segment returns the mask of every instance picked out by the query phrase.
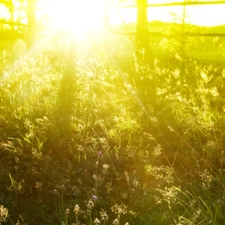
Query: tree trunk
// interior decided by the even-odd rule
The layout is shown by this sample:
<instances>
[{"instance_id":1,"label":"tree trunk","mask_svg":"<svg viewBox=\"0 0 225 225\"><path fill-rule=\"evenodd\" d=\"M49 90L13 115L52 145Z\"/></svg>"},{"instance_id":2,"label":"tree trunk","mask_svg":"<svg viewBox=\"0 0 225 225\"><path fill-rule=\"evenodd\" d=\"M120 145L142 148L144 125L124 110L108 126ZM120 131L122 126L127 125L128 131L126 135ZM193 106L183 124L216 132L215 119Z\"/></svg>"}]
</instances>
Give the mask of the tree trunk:
<instances>
[{"instance_id":1,"label":"tree trunk","mask_svg":"<svg viewBox=\"0 0 225 225\"><path fill-rule=\"evenodd\" d=\"M28 30L27 45L27 49L29 49L33 47L35 43L36 39L36 0L28 0L27 12L28 24Z\"/></svg>"},{"instance_id":2,"label":"tree trunk","mask_svg":"<svg viewBox=\"0 0 225 225\"><path fill-rule=\"evenodd\" d=\"M148 21L148 1L146 0L137 0L137 17L136 38L137 44L136 42L137 49L137 53L139 57L144 57L146 60L149 56L149 40Z\"/></svg>"}]
</instances>

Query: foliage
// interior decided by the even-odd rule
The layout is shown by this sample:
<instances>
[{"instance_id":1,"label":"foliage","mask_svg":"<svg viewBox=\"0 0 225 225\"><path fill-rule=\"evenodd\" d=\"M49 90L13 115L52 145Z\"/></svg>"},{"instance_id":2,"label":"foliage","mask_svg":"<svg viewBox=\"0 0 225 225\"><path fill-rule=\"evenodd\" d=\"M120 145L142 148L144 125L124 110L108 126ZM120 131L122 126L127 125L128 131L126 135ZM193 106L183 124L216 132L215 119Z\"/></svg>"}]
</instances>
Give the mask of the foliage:
<instances>
[{"instance_id":1,"label":"foliage","mask_svg":"<svg viewBox=\"0 0 225 225\"><path fill-rule=\"evenodd\" d=\"M225 220L223 213L224 205L224 100L223 94L225 73L223 65L224 55L218 60L205 59L203 44L212 47L213 55L219 54L224 45L218 38L219 45L213 45L213 38L190 38L185 44L182 36L176 39L162 38L152 38L153 60L154 64L150 66L136 59L130 39L104 37L100 40L92 39L88 48L86 43L77 43L71 46L71 42L62 35L51 39L51 43L47 42L27 56L23 41L16 42L13 49L2 50L0 55L3 63L1 67L0 112L0 193L0 223L11 224L99 224L157 224L161 225L172 224L223 224ZM10 58L15 53L19 55L14 59Z\"/></svg>"}]
</instances>

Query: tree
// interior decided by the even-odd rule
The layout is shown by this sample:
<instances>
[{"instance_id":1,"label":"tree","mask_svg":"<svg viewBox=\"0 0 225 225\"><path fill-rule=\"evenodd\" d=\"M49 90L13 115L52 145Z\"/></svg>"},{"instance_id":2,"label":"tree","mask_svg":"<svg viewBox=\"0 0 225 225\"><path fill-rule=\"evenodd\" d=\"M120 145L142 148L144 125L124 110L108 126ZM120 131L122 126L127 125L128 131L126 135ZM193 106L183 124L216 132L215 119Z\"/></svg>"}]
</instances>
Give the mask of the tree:
<instances>
[{"instance_id":1,"label":"tree","mask_svg":"<svg viewBox=\"0 0 225 225\"><path fill-rule=\"evenodd\" d=\"M147 0L137 0L137 21L136 34L137 48L137 52L139 56L144 56L145 59L148 59L149 55L149 40L148 21L148 4ZM140 53L144 52L144 55Z\"/></svg>"},{"instance_id":2,"label":"tree","mask_svg":"<svg viewBox=\"0 0 225 225\"><path fill-rule=\"evenodd\" d=\"M13 0L0 0L0 4L4 5L4 6L7 10L10 15L10 18L7 19L7 22L11 22L12 24L13 20L14 5L12 1ZM1 23L4 19L5 22L5 18L1 16L1 21L2 19Z\"/></svg>"},{"instance_id":3,"label":"tree","mask_svg":"<svg viewBox=\"0 0 225 225\"><path fill-rule=\"evenodd\" d=\"M0 4L4 4L5 6L10 7L12 6L12 1L10 0L0 0Z\"/></svg>"}]
</instances>

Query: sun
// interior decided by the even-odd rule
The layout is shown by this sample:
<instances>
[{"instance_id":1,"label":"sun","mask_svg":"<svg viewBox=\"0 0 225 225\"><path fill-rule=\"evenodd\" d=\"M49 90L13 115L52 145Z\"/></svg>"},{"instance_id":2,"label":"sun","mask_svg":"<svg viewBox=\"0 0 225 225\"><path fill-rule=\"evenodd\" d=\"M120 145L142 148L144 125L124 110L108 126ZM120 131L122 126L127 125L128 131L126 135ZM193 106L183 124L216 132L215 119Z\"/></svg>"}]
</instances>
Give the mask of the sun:
<instances>
[{"instance_id":1,"label":"sun","mask_svg":"<svg viewBox=\"0 0 225 225\"><path fill-rule=\"evenodd\" d=\"M51 19L49 23L49 27L57 30L69 32L82 39L93 34L100 35L101 31L104 31L104 15L106 15L106 0L43 0L45 5L42 9ZM208 26L223 24L225 18L223 13L225 9L225 5L201 5L199 6L188 6L186 9L186 16L187 14L186 22L192 24ZM166 22L177 22L182 21L183 7L179 6L175 7L172 6L168 7L148 7L148 17L149 21L160 20ZM109 24L107 25L111 26L125 23L136 23L137 8L120 8L116 10L113 7L109 8L108 12ZM162 3L171 2L170 0L152 0L151 3ZM182 0L174 0L174 2L178 2Z\"/></svg>"},{"instance_id":2,"label":"sun","mask_svg":"<svg viewBox=\"0 0 225 225\"><path fill-rule=\"evenodd\" d=\"M103 28L104 3L104 0L98 0L92 1L94 0L54 0L48 8L48 13L51 15L52 19L50 23L50 26L56 29L74 32L77 33L84 33L96 31Z\"/></svg>"}]
</instances>

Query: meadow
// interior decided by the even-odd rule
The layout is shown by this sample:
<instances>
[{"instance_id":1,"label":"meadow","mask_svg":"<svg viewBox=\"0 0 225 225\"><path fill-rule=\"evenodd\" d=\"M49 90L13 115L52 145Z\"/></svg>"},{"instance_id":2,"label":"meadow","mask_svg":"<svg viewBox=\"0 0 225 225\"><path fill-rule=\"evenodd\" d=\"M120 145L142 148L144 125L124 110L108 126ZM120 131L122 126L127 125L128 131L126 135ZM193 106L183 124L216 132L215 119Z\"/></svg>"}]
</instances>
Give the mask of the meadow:
<instances>
[{"instance_id":1,"label":"meadow","mask_svg":"<svg viewBox=\"0 0 225 225\"><path fill-rule=\"evenodd\" d=\"M150 24L150 31L162 31L166 34L173 34L173 37L150 36L151 58L149 62L136 58L135 41L131 36L109 34L93 35L84 41L70 39L67 34L54 35L43 40L31 51L27 53L24 40L5 42L0 47L0 216L0 224L26 225L51 225L55 224L68 225L95 224L132 225L220 225L225 223L224 206L225 176L225 154L224 150L225 122L225 50L224 37L198 37L181 35L182 25L172 24ZM185 31L212 32L222 32L224 27L207 27L187 26Z\"/></svg>"}]
</instances>

